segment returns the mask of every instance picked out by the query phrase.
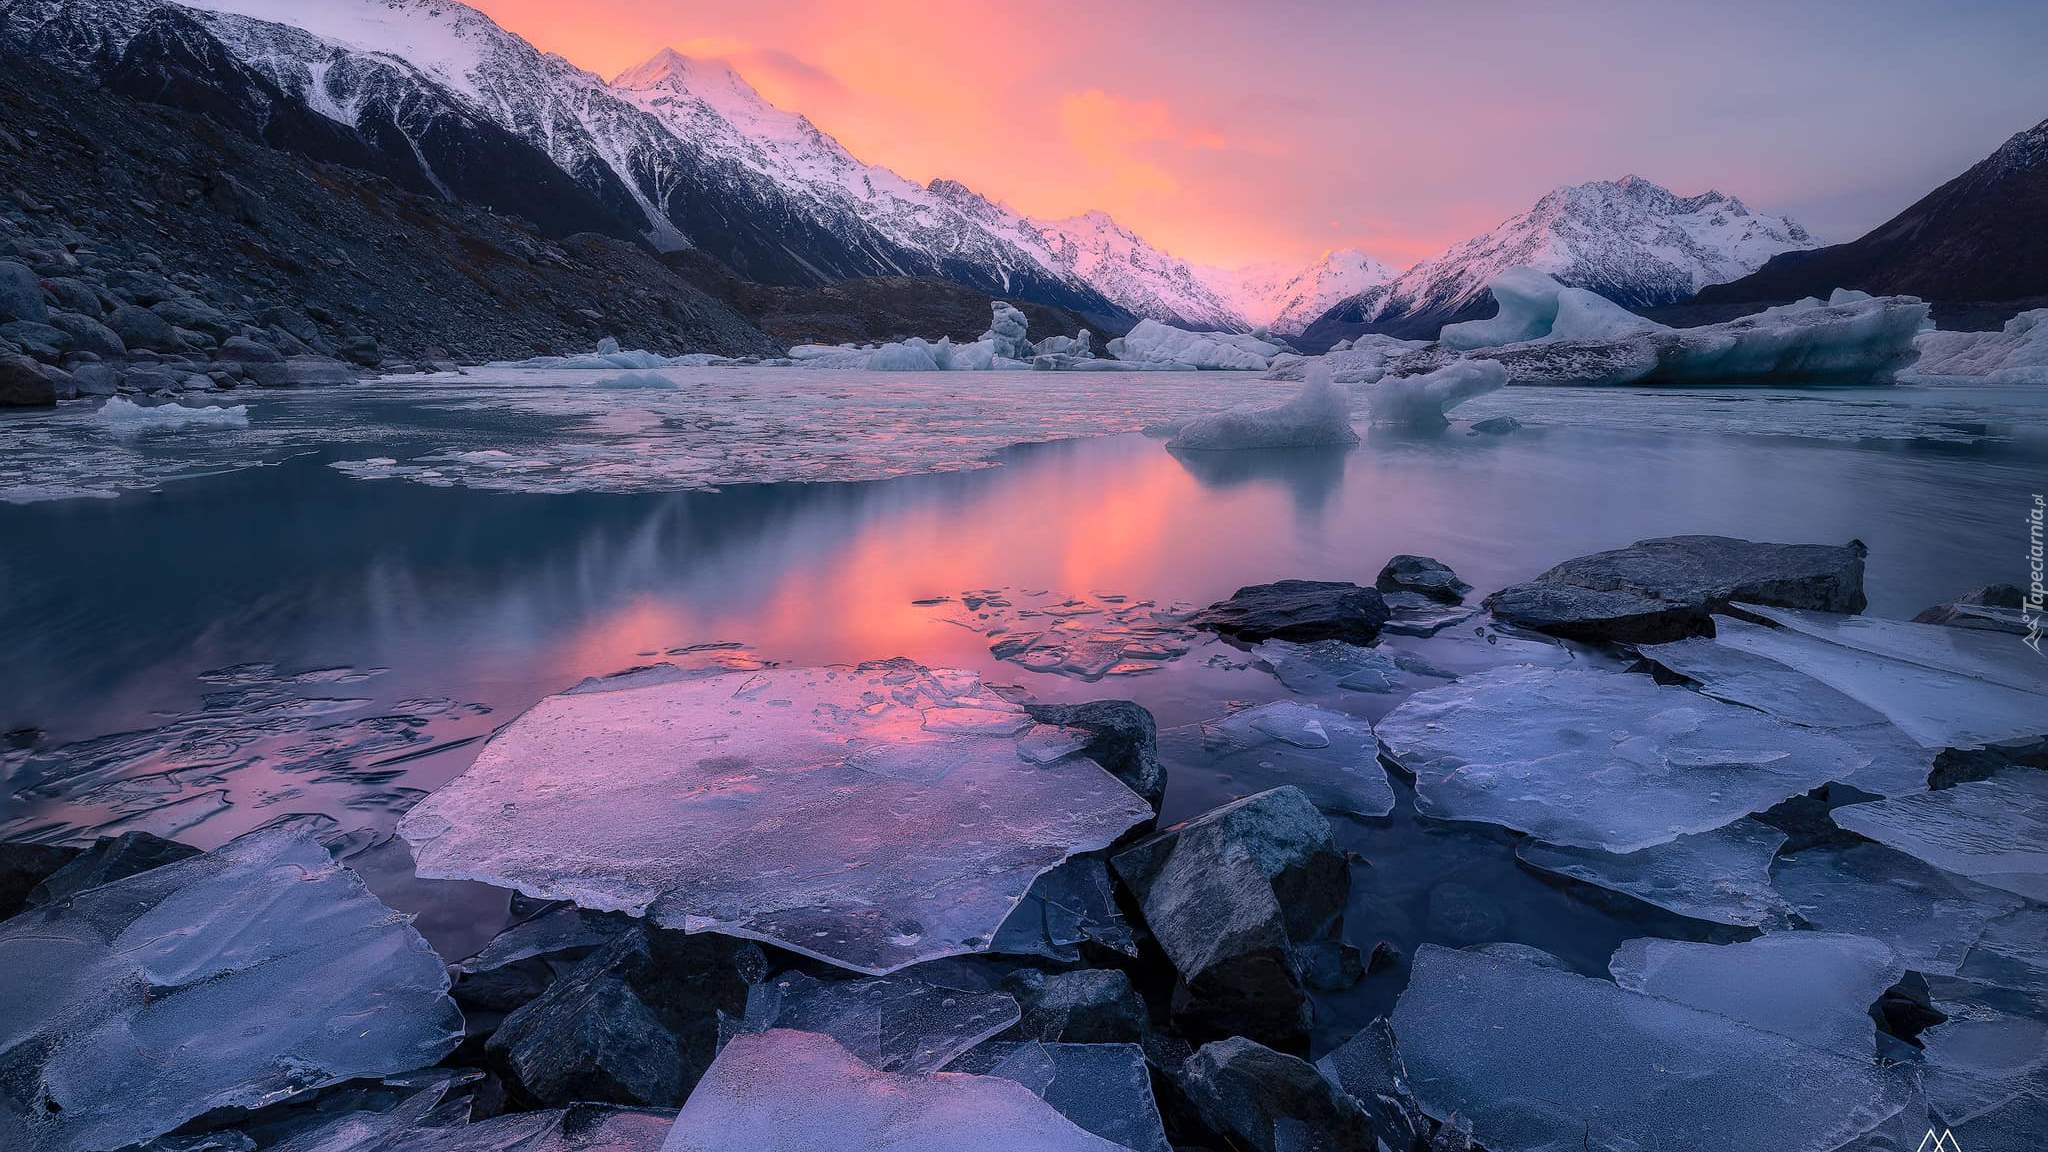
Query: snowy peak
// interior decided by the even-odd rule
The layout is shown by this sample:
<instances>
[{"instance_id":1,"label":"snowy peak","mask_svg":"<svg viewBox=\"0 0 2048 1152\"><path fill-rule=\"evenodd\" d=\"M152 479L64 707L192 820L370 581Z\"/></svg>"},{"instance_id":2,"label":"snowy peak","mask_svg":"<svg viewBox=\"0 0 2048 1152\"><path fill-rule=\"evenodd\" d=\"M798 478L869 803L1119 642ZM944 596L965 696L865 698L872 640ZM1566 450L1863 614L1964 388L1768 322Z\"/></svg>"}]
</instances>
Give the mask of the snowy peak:
<instances>
[{"instance_id":1,"label":"snowy peak","mask_svg":"<svg viewBox=\"0 0 2048 1152\"><path fill-rule=\"evenodd\" d=\"M1203 279L1253 325L1263 326L1280 335L1298 335L1338 302L1395 278L1395 270L1354 247L1326 252L1303 269L1281 264L1259 264L1230 269L1200 269Z\"/></svg>"},{"instance_id":2,"label":"snowy peak","mask_svg":"<svg viewBox=\"0 0 2048 1152\"><path fill-rule=\"evenodd\" d=\"M759 123L771 118L792 121L803 119L770 104L727 60L690 57L666 46L648 60L619 74L610 83L611 88L622 93L661 93L698 99L737 124Z\"/></svg>"},{"instance_id":3,"label":"snowy peak","mask_svg":"<svg viewBox=\"0 0 2048 1152\"><path fill-rule=\"evenodd\" d=\"M1030 223L1042 235L1053 258L1099 289L1105 296L1138 316L1190 328L1241 331L1249 326L1243 316L1211 288L1187 263L1159 250L1103 212L1093 210L1069 218L1053 220L1032 219Z\"/></svg>"}]
</instances>

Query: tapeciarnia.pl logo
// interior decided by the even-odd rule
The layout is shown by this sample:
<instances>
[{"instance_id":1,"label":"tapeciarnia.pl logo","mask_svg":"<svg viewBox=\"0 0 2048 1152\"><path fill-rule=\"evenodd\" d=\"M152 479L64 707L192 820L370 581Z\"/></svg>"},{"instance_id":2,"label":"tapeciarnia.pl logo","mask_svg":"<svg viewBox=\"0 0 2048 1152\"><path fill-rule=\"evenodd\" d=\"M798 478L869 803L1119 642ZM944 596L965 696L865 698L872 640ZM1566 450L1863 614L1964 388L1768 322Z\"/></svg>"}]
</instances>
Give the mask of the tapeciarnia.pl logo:
<instances>
[{"instance_id":1,"label":"tapeciarnia.pl logo","mask_svg":"<svg viewBox=\"0 0 2048 1152\"><path fill-rule=\"evenodd\" d=\"M1920 1144L1917 1152L1961 1152L1959 1144L1951 1131L1945 1128L1938 1131L1930 1128Z\"/></svg>"},{"instance_id":2,"label":"tapeciarnia.pl logo","mask_svg":"<svg viewBox=\"0 0 2048 1152\"><path fill-rule=\"evenodd\" d=\"M2031 580L2024 601L2023 613L2028 629L2023 641L2039 655L2041 651L2044 598L2048 598L2048 587L2044 587L2044 496L2038 493L2033 495L2033 504L2028 516L2029 534L2029 550L2027 556Z\"/></svg>"}]
</instances>

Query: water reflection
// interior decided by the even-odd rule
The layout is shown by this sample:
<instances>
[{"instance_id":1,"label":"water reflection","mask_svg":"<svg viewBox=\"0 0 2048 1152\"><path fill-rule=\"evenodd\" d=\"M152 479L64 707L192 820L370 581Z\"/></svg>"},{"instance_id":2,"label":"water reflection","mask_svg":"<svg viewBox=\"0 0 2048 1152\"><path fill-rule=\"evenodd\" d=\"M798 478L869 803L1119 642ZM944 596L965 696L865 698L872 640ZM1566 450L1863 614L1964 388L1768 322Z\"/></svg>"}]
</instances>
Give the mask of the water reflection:
<instances>
[{"instance_id":1,"label":"water reflection","mask_svg":"<svg viewBox=\"0 0 2048 1152\"><path fill-rule=\"evenodd\" d=\"M1174 450L1169 454L1203 486L1221 492L1249 485L1275 484L1290 495L1298 529L1316 525L1343 483L1346 461L1355 448L1347 445L1312 448L1239 451L1194 451Z\"/></svg>"}]
</instances>

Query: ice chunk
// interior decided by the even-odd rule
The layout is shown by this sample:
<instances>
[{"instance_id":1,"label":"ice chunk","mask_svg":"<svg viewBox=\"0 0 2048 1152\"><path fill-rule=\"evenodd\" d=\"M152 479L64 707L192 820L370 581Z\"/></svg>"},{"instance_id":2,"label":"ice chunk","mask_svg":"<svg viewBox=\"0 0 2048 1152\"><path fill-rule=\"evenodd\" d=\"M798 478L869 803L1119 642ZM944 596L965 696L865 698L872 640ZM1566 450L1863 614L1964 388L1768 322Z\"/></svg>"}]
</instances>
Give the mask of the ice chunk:
<instances>
[{"instance_id":1,"label":"ice chunk","mask_svg":"<svg viewBox=\"0 0 2048 1152\"><path fill-rule=\"evenodd\" d=\"M1513 827L1550 843L1626 853L1717 828L1832 780L1845 779L1870 758L1836 737L1792 725L1636 674L1560 669L1509 668L1483 673L1416 694L1377 725L1378 736L1393 758L1416 777L1418 811L1439 819L1483 821Z\"/></svg>"},{"instance_id":2,"label":"ice chunk","mask_svg":"<svg viewBox=\"0 0 2048 1152\"><path fill-rule=\"evenodd\" d=\"M1915 340L1920 356L1911 369L1915 376L1976 377L1992 383L2048 383L2048 309L2035 309L2019 313L2004 324L2000 332L1965 332L1925 331Z\"/></svg>"},{"instance_id":3,"label":"ice chunk","mask_svg":"<svg viewBox=\"0 0 2048 1152\"><path fill-rule=\"evenodd\" d=\"M1423 375L1384 378L1368 392L1368 402L1374 424L1420 427L1439 427L1448 424L1445 412L1469 399L1504 387L1508 381L1507 371L1498 364L1484 361L1456 361Z\"/></svg>"},{"instance_id":4,"label":"ice chunk","mask_svg":"<svg viewBox=\"0 0 2048 1152\"><path fill-rule=\"evenodd\" d=\"M2048 1096L2048 1022L2039 1003L1960 980L1937 977L1928 980L1934 1007L1949 1019L1920 1033L1925 1059L1922 1077L1928 1102L1947 1124L1960 1129L2022 1096ZM1999 1148L1998 1144L1967 1144L1967 1148ZM2048 1111L2037 1104L2036 1115Z\"/></svg>"},{"instance_id":5,"label":"ice chunk","mask_svg":"<svg viewBox=\"0 0 2048 1152\"><path fill-rule=\"evenodd\" d=\"M1770 826L1745 817L1720 828L1621 855L1581 847L1565 847L1529 840L1517 846L1517 856L1531 867L1620 892L1687 917L1730 925L1753 926L1784 923L1789 908L1770 883L1770 864L1788 837Z\"/></svg>"},{"instance_id":6,"label":"ice chunk","mask_svg":"<svg viewBox=\"0 0 2048 1152\"><path fill-rule=\"evenodd\" d=\"M1454 676L1407 652L1389 648L1366 648L1336 639L1305 643L1283 640L1269 640L1256 645L1251 651L1290 691L1310 695L1347 691L1391 693L1417 675L1451 680Z\"/></svg>"},{"instance_id":7,"label":"ice chunk","mask_svg":"<svg viewBox=\"0 0 2048 1152\"><path fill-rule=\"evenodd\" d=\"M1662 329L1660 325L1632 313L1594 292L1564 287L1549 276L1530 267L1511 267L1495 275L1487 284L1499 308L1496 317L1445 325L1439 335L1444 344L1464 351L1540 340L1611 341Z\"/></svg>"},{"instance_id":8,"label":"ice chunk","mask_svg":"<svg viewBox=\"0 0 2048 1152\"><path fill-rule=\"evenodd\" d=\"M1275 404L1242 406L1194 418L1166 446L1170 448L1209 450L1242 450L1355 444L1359 437L1350 424L1350 397L1334 383L1329 366L1319 360L1310 365L1304 387L1290 399Z\"/></svg>"},{"instance_id":9,"label":"ice chunk","mask_svg":"<svg viewBox=\"0 0 2048 1152\"><path fill-rule=\"evenodd\" d=\"M1829 1152L1897 1113L1911 1098L1911 1078L1700 1009L1619 988L1612 983L1517 960L1424 944L1417 950L1413 975L1391 1019L1412 1088L1424 1111L1436 1119L1467 1118L1475 1142L1494 1152L1768 1149L1772 1152Z\"/></svg>"},{"instance_id":10,"label":"ice chunk","mask_svg":"<svg viewBox=\"0 0 2048 1152\"><path fill-rule=\"evenodd\" d=\"M1320 809L1383 817L1393 809L1396 797L1378 760L1378 745L1368 721L1326 708L1285 700L1249 708L1221 719L1170 729L1160 735L1163 757L1175 763L1199 764L1243 796L1287 783L1302 788Z\"/></svg>"},{"instance_id":11,"label":"ice chunk","mask_svg":"<svg viewBox=\"0 0 2048 1152\"><path fill-rule=\"evenodd\" d=\"M674 1111L581 1103L562 1108L502 1115L466 1124L472 1102L462 1098L428 1109L441 1091L420 1091L387 1112L349 1112L267 1148L265 1152L659 1152L674 1123Z\"/></svg>"},{"instance_id":12,"label":"ice chunk","mask_svg":"<svg viewBox=\"0 0 2048 1152\"><path fill-rule=\"evenodd\" d=\"M591 387L609 390L633 391L637 390L668 391L678 390L681 386L675 379L657 372L627 372L597 380Z\"/></svg>"},{"instance_id":13,"label":"ice chunk","mask_svg":"<svg viewBox=\"0 0 2048 1152\"><path fill-rule=\"evenodd\" d=\"M490 940L478 953L456 966L463 972L487 972L524 959L604 944L628 929L632 923L616 916L593 912L563 903L509 927Z\"/></svg>"},{"instance_id":14,"label":"ice chunk","mask_svg":"<svg viewBox=\"0 0 2048 1152\"><path fill-rule=\"evenodd\" d=\"M1836 824L1950 872L2042 902L2048 902L2048 773L2032 767L2002 768L1986 780L1961 783L1948 788L1840 807L1830 813Z\"/></svg>"},{"instance_id":15,"label":"ice chunk","mask_svg":"<svg viewBox=\"0 0 2048 1152\"><path fill-rule=\"evenodd\" d=\"M151 406L139 404L125 397L114 396L107 399L95 413L96 418L110 434L120 437L137 436L155 432L249 427L248 406L191 406L174 402Z\"/></svg>"},{"instance_id":16,"label":"ice chunk","mask_svg":"<svg viewBox=\"0 0 2048 1152\"><path fill-rule=\"evenodd\" d=\"M975 992L933 984L904 975L843 981L821 981L799 973L791 973L749 989L745 1023L749 1032L783 1028L829 1036L867 1064L886 1071L920 1074L938 1071L957 1056L1019 1022L1020 1010L1015 998L1003 992Z\"/></svg>"},{"instance_id":17,"label":"ice chunk","mask_svg":"<svg viewBox=\"0 0 2048 1152\"><path fill-rule=\"evenodd\" d=\"M1881 940L1903 956L1911 969L1928 974L1954 975L1990 922L2022 907L2018 897L1955 877L1910 856L1879 845L1862 843L1849 846L1821 846L1778 858L1773 868L1774 886L1804 921L1823 931L1852 933Z\"/></svg>"},{"instance_id":18,"label":"ice chunk","mask_svg":"<svg viewBox=\"0 0 2048 1152\"><path fill-rule=\"evenodd\" d=\"M869 356L866 367L870 371L936 371L941 369L930 347L923 339L914 338L906 342L884 345Z\"/></svg>"},{"instance_id":19,"label":"ice chunk","mask_svg":"<svg viewBox=\"0 0 2048 1152\"><path fill-rule=\"evenodd\" d=\"M594 908L648 915L663 925L762 939L875 976L920 960L982 950L1038 876L1075 853L1099 849L1152 815L1149 805L1091 760L1076 755L1037 765L1021 756L1017 739L1034 724L1024 710L986 691L972 673L934 672L900 660L845 668L791 668L732 673L550 697L494 737L469 771L414 809L400 825L425 877L479 879Z\"/></svg>"},{"instance_id":20,"label":"ice chunk","mask_svg":"<svg viewBox=\"0 0 2048 1152\"><path fill-rule=\"evenodd\" d=\"M997 932L990 950L998 953L1038 955L1070 962L1080 959L1078 944L1087 941L1133 956L1138 953L1132 931L1118 909L1105 860L1098 854L1075 855L1040 877Z\"/></svg>"},{"instance_id":21,"label":"ice chunk","mask_svg":"<svg viewBox=\"0 0 2048 1152\"><path fill-rule=\"evenodd\" d=\"M1133 1152L1171 1152L1156 1106L1142 1048L1128 1043L1083 1044L1079 1043L990 1042L968 1052L950 1065L948 1071L998 1077L1020 1083L1082 1128Z\"/></svg>"},{"instance_id":22,"label":"ice chunk","mask_svg":"<svg viewBox=\"0 0 2048 1152\"><path fill-rule=\"evenodd\" d=\"M2048 938L2048 906L2030 903L1990 922L1956 971L1959 977L1988 985L2048 994L2048 949L2042 945Z\"/></svg>"},{"instance_id":23,"label":"ice chunk","mask_svg":"<svg viewBox=\"0 0 2048 1152\"><path fill-rule=\"evenodd\" d=\"M153 1138L216 1108L256 1107L351 1077L397 1073L433 1064L462 1038L462 1018L450 998L446 969L407 919L384 905L298 824L250 833L213 851L140 873L25 912L0 926L0 1076L11 1088L0 1096L0 1145L63 1152L109 1149Z\"/></svg>"},{"instance_id":24,"label":"ice chunk","mask_svg":"<svg viewBox=\"0 0 2048 1152\"><path fill-rule=\"evenodd\" d=\"M1905 974L1905 962L1885 943L1863 936L1816 932L1789 932L1740 943L1718 945L1643 938L1624 942L1610 961L1610 970L1621 988L1689 1005L1855 1059L1872 1058L1877 1035L1869 1008Z\"/></svg>"},{"instance_id":25,"label":"ice chunk","mask_svg":"<svg viewBox=\"0 0 2048 1152\"><path fill-rule=\"evenodd\" d=\"M1110 340L1105 347L1109 355L1120 361L1155 364L1194 369L1228 369L1264 371L1270 367L1275 357L1288 350L1285 345L1250 335L1216 332L1191 332L1148 318L1142 320L1126 335Z\"/></svg>"},{"instance_id":26,"label":"ice chunk","mask_svg":"<svg viewBox=\"0 0 2048 1152\"><path fill-rule=\"evenodd\" d=\"M991 302L992 316L990 328L979 338L991 344L994 355L1015 360L1029 360L1035 353L1028 336L1028 320L1021 311L1008 303L1000 300Z\"/></svg>"},{"instance_id":27,"label":"ice chunk","mask_svg":"<svg viewBox=\"0 0 2048 1152\"><path fill-rule=\"evenodd\" d=\"M962 1152L1122 1152L1124 1147L1082 1129L1020 1083L1000 1077L947 1073L911 1077L866 1066L829 1037L780 1029L733 1037L695 1088L671 1131L663 1152L823 1152Z\"/></svg>"}]
</instances>

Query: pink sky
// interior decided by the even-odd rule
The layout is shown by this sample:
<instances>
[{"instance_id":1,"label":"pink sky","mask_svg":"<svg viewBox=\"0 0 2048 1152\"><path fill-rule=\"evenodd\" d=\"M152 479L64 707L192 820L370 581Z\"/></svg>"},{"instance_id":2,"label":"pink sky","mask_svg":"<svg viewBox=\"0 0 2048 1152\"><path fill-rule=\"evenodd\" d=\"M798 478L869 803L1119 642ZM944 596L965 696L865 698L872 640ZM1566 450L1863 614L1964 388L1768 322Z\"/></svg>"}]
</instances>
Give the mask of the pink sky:
<instances>
[{"instance_id":1,"label":"pink sky","mask_svg":"<svg viewBox=\"0 0 2048 1152\"><path fill-rule=\"evenodd\" d=\"M2037 57L2048 36L2048 5L2034 0L1958 0L1938 7L1898 0L1725 0L1712 6L1595 2L1269 0L1265 3L974 3L937 0L751 0L747 4L651 0L469 0L511 30L607 78L666 45L692 55L727 58L773 102L804 113L860 157L920 180L951 176L1030 215L1061 216L1099 207L1167 251L1198 262L1305 261L1332 247L1357 246L1399 267L1494 225L1560 184L1638 173L1685 195L1719 187L1762 211L1791 215L1827 240L1847 239L1876 224L2048 114L2048 74Z\"/></svg>"}]
</instances>

